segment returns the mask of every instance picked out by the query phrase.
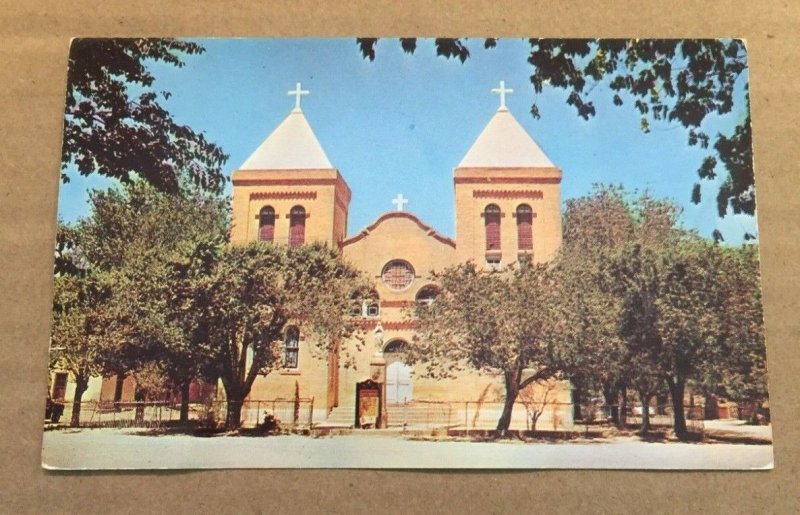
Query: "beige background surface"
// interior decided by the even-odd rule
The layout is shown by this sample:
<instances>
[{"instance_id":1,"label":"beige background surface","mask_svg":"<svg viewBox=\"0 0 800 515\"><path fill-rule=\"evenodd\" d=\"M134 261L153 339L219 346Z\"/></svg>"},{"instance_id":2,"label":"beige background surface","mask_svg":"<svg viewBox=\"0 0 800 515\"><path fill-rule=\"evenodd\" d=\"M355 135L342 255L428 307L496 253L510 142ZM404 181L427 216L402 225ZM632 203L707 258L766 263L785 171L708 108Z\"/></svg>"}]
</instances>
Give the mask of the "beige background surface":
<instances>
[{"instance_id":1,"label":"beige background surface","mask_svg":"<svg viewBox=\"0 0 800 515\"><path fill-rule=\"evenodd\" d=\"M18 2L0 0L0 311L0 458L3 464L0 500L1 512L100 512L113 509L115 513L212 511L237 513L291 511L343 513L392 511L501 512L748 512L794 513L798 508L798 450L800 443L798 328L798 172L798 35L800 2L676 1L659 4L639 0L621 1L602 7L600 2L520 1L506 3L469 1L326 1L322 7L305 0L265 2L182 2L170 1L108 2ZM567 471L504 472L294 471L259 470L171 473L126 473L54 474L40 470L41 415L45 390L54 229L66 63L70 36L166 35L251 36L325 35L535 36L746 37L750 51L752 100L768 346L775 442L776 470L756 473L675 473Z\"/></svg>"}]
</instances>

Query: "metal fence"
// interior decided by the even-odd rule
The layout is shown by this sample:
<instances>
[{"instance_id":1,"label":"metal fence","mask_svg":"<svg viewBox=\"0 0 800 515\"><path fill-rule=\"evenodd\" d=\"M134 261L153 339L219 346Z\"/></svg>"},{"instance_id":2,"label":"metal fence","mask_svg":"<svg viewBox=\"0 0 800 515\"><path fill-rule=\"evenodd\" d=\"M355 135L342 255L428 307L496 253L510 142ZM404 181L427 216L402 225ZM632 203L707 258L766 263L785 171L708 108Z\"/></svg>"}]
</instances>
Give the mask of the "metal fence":
<instances>
[{"instance_id":1,"label":"metal fence","mask_svg":"<svg viewBox=\"0 0 800 515\"><path fill-rule=\"evenodd\" d=\"M88 401L80 403L80 416L79 427L156 428L182 425L180 414L180 403L168 402L126 402ZM243 428L253 428L264 422L265 416L269 414L284 428L311 428L314 424L314 398L289 399L277 398L262 400L250 400L242 403L240 422ZM190 403L188 407L188 425L211 428L224 426L228 408L228 401L212 401L204 403ZM75 404L71 402L55 403L47 409L45 423L70 425Z\"/></svg>"},{"instance_id":2,"label":"metal fence","mask_svg":"<svg viewBox=\"0 0 800 515\"><path fill-rule=\"evenodd\" d=\"M387 406L387 426L392 427L417 428L445 428L475 430L494 430L505 406L502 402L413 400L404 403ZM529 430L533 429L533 415L537 414L536 429L564 430L572 427L572 404L555 402L533 405L516 401L512 413L510 429Z\"/></svg>"},{"instance_id":3,"label":"metal fence","mask_svg":"<svg viewBox=\"0 0 800 515\"><path fill-rule=\"evenodd\" d=\"M624 421L627 426L640 426L643 422L643 407L634 404L624 406L618 405L582 406L583 423L601 422L611 422L614 418L615 412L617 417L622 417L621 411L624 411ZM650 426L655 428L662 427L674 427L674 411L672 405L660 405L658 406L650 406L648 410ZM702 432L704 427L703 418L703 409L698 407L686 406L684 412L687 430L691 432Z\"/></svg>"},{"instance_id":4,"label":"metal fence","mask_svg":"<svg viewBox=\"0 0 800 515\"><path fill-rule=\"evenodd\" d=\"M474 430L491 430L496 428L504 406L502 402L412 400L399 404L391 404L387 406L387 427L396 427L428 429L443 428ZM627 426L638 426L642 424L642 408L635 406L582 406L583 419L573 420L574 404L561 402L532 403L516 402L512 412L510 429L528 431L535 429L541 431L556 431L580 429L592 424L610 424L622 408L625 412L624 421ZM654 428L674 426L673 411L671 406L650 407L650 425ZM702 410L687 406L684 410L687 428L690 432L702 432L704 427Z\"/></svg>"}]
</instances>

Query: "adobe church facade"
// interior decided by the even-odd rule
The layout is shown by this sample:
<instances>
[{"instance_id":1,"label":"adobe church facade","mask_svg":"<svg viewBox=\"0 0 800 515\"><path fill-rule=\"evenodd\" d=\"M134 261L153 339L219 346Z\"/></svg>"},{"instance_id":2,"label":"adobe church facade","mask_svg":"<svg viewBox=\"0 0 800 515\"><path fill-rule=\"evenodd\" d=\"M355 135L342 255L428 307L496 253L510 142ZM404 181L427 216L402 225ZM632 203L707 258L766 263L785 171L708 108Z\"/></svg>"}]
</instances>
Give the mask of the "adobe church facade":
<instances>
[{"instance_id":1,"label":"adobe church facade","mask_svg":"<svg viewBox=\"0 0 800 515\"><path fill-rule=\"evenodd\" d=\"M489 268L512 266L523 254L541 263L552 259L561 243L560 185L562 174L505 106L506 88L500 83L500 106L453 172L456 240L441 235L432 226L405 209L402 194L393 201L398 209L378 214L374 222L348 238L348 212L352 197L345 173L332 166L300 107L300 84L291 94L296 95L296 106L232 176L232 245L257 240L293 246L318 240L340 250L344 258L365 273L374 284L378 301L367 301L354 314L368 334L367 342L355 356L355 367L345 367L335 353L326 360L313 357L301 328L287 332L283 367L255 380L250 399L293 398L296 383L303 397L315 397L315 420L352 420L358 383L379 374L385 406L417 401L452 401L503 400L502 375L464 373L454 380L430 380L403 361L403 347L413 340L415 323L408 308L417 302L431 302L436 288L427 273L470 260ZM569 384L561 383L548 395L564 407L553 408L554 425L571 425Z\"/></svg>"}]
</instances>

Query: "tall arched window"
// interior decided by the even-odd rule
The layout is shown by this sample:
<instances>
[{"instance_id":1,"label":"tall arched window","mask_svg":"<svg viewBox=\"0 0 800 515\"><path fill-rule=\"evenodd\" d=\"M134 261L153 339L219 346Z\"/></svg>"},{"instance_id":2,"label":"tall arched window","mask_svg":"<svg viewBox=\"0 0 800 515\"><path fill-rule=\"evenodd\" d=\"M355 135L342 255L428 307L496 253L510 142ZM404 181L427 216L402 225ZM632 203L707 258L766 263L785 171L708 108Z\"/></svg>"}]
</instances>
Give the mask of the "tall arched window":
<instances>
[{"instance_id":1,"label":"tall arched window","mask_svg":"<svg viewBox=\"0 0 800 515\"><path fill-rule=\"evenodd\" d=\"M494 204L490 204L485 209L484 216L485 220L486 242L486 250L501 250L500 224L501 212L499 207Z\"/></svg>"},{"instance_id":2,"label":"tall arched window","mask_svg":"<svg viewBox=\"0 0 800 515\"><path fill-rule=\"evenodd\" d=\"M531 207L526 204L522 204L517 207L516 214L518 241L518 250L533 250L532 220L533 216Z\"/></svg>"},{"instance_id":3,"label":"tall arched window","mask_svg":"<svg viewBox=\"0 0 800 515\"><path fill-rule=\"evenodd\" d=\"M261 209L259 216L259 240L271 243L274 241L275 218L275 211L271 206L266 206Z\"/></svg>"},{"instance_id":4,"label":"tall arched window","mask_svg":"<svg viewBox=\"0 0 800 515\"><path fill-rule=\"evenodd\" d=\"M284 368L291 369L297 369L299 366L299 346L300 334L299 329L295 326L289 326L286 331L286 335L284 343Z\"/></svg>"},{"instance_id":5,"label":"tall arched window","mask_svg":"<svg viewBox=\"0 0 800 515\"><path fill-rule=\"evenodd\" d=\"M289 245L290 248L295 248L305 243L305 230L306 214L305 209L301 206L295 206L290 210Z\"/></svg>"}]
</instances>

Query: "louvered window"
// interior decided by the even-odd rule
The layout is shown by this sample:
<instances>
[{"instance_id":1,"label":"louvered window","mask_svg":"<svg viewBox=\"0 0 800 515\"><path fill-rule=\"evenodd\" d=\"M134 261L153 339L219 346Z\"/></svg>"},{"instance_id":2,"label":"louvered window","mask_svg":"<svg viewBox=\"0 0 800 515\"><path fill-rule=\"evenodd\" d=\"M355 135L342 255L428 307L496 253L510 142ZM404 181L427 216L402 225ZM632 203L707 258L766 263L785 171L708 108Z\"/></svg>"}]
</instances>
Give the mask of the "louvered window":
<instances>
[{"instance_id":1,"label":"louvered window","mask_svg":"<svg viewBox=\"0 0 800 515\"><path fill-rule=\"evenodd\" d=\"M259 240L271 243L274 241L275 218L275 210L271 207L267 206L260 211L259 220Z\"/></svg>"},{"instance_id":2,"label":"louvered window","mask_svg":"<svg viewBox=\"0 0 800 515\"><path fill-rule=\"evenodd\" d=\"M296 206L291 209L290 214L289 241L289 247L294 248L304 244L305 240L305 230L306 214L305 209L301 206Z\"/></svg>"},{"instance_id":3,"label":"louvered window","mask_svg":"<svg viewBox=\"0 0 800 515\"><path fill-rule=\"evenodd\" d=\"M532 208L526 204L522 204L517 208L516 217L517 221L518 247L519 250L533 250L532 220Z\"/></svg>"},{"instance_id":4,"label":"louvered window","mask_svg":"<svg viewBox=\"0 0 800 515\"><path fill-rule=\"evenodd\" d=\"M485 220L486 240L486 250L500 250L501 246L500 227L500 222L501 214L500 209L497 205L491 204L485 208L484 216Z\"/></svg>"}]
</instances>

